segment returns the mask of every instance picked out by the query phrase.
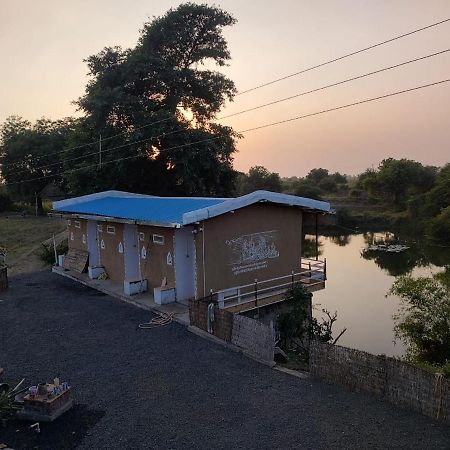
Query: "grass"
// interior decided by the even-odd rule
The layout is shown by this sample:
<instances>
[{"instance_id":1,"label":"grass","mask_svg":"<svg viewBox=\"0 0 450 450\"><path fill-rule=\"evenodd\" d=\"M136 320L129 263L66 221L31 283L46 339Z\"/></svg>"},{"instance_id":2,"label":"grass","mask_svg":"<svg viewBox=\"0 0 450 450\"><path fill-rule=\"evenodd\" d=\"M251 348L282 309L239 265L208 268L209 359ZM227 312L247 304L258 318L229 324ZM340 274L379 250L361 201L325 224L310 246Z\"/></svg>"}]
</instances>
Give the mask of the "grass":
<instances>
[{"instance_id":1,"label":"grass","mask_svg":"<svg viewBox=\"0 0 450 450\"><path fill-rule=\"evenodd\" d=\"M38 247L37 252L41 252L40 244L44 241L52 237L53 234L57 234L65 230L66 226L65 221L56 218L27 216L23 217L17 214L0 214L0 247L5 247L8 253L6 259L7 265L13 265L16 260L22 256L29 253L33 249Z\"/></svg>"}]
</instances>

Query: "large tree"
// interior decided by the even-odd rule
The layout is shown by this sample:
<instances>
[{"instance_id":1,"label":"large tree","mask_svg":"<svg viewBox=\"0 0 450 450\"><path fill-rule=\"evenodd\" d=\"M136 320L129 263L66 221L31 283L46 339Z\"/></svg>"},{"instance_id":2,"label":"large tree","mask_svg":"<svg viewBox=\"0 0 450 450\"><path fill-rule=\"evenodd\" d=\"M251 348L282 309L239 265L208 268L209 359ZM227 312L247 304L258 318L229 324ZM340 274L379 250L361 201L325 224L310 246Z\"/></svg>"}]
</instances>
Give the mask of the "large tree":
<instances>
[{"instance_id":1,"label":"large tree","mask_svg":"<svg viewBox=\"0 0 450 450\"><path fill-rule=\"evenodd\" d=\"M42 204L40 196L41 191L50 181L60 185L62 184L60 155L68 136L73 131L76 121L70 118L54 121L44 118L37 120L34 124L20 117L10 116L2 125L0 129L0 162L1 176L6 184L9 192L18 199L25 201L32 201L36 198L39 210L42 211Z\"/></svg>"},{"instance_id":2,"label":"large tree","mask_svg":"<svg viewBox=\"0 0 450 450\"><path fill-rule=\"evenodd\" d=\"M85 116L68 147L98 140L102 134L102 164L99 164L99 143L68 151L65 158L84 157L66 164L68 182L73 193L82 193L111 188L160 194L209 195L227 195L232 191L235 174L232 163L237 134L230 128L213 121L226 100L232 100L236 90L233 82L211 67L225 65L231 56L222 33L223 28L234 24L235 20L231 15L217 7L186 3L144 24L138 43L134 48L124 50L119 47L109 47L87 59L91 79L87 86L85 95L77 102Z\"/></svg>"}]
</instances>

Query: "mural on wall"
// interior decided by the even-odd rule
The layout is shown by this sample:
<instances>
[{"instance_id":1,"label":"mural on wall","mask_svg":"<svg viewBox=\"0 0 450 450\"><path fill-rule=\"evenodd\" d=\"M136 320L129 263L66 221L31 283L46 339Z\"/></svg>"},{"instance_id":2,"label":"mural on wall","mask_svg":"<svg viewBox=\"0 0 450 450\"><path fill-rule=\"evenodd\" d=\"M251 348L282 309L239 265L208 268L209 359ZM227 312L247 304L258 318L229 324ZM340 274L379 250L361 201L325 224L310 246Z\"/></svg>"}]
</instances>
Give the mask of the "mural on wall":
<instances>
[{"instance_id":1,"label":"mural on wall","mask_svg":"<svg viewBox=\"0 0 450 450\"><path fill-rule=\"evenodd\" d=\"M230 255L228 264L232 266L232 271L234 275L238 275L242 273L249 272L266 268L270 259L274 259L279 257L279 252L277 248L278 233L277 229L269 231L254 233L240 236L234 239L226 241L226 245L230 248Z\"/></svg>"}]
</instances>

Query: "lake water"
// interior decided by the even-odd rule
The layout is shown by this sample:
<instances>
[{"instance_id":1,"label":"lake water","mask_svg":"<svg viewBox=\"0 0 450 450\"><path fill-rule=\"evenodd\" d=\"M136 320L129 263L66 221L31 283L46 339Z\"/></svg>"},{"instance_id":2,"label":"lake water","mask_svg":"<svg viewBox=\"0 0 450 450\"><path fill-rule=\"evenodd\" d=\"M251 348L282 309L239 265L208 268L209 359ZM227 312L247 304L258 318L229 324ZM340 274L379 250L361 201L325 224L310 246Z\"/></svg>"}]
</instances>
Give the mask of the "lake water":
<instances>
[{"instance_id":1,"label":"lake water","mask_svg":"<svg viewBox=\"0 0 450 450\"><path fill-rule=\"evenodd\" d=\"M411 248L401 253L365 251L370 243L386 241L397 241L398 237L390 233L366 233L336 236L321 236L319 242L320 259L327 258L327 281L325 289L314 293L313 303L317 308L316 315L320 316L320 308L324 308L332 312L337 311L338 318L333 328L335 337L344 328L348 328L339 340L339 344L377 354L385 354L391 356L403 356L404 347L401 341L394 342L394 323L393 316L399 309L399 299L393 296L385 297L395 280L399 275L429 276L433 273L443 271L445 266L450 265L450 249L408 239L400 239L401 243L407 244ZM312 247L312 236L306 236L310 247Z\"/></svg>"}]
</instances>

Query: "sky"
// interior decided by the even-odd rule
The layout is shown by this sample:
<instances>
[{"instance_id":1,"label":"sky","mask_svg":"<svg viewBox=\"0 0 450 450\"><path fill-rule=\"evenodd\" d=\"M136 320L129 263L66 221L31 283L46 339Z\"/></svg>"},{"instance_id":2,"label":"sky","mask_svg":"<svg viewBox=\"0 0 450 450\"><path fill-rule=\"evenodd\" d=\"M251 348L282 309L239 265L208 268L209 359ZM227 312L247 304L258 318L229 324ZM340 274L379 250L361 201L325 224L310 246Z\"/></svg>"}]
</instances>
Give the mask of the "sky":
<instances>
[{"instance_id":1,"label":"sky","mask_svg":"<svg viewBox=\"0 0 450 450\"><path fill-rule=\"evenodd\" d=\"M165 0L0 0L0 53L3 59L0 74L0 122L10 115L18 115L33 121L43 116L55 119L77 114L73 101L82 95L87 81L87 66L82 60L107 46L120 45L125 48L135 46L142 23L152 17L160 15L182 2ZM221 69L241 91L444 19L450 18L450 0L261 0L257 1L221 0L196 2L215 4L232 13L238 22L224 31L232 57L229 66ZM282 176L303 176L315 166L351 175L376 166L386 157L415 159L425 164L442 165L450 161L450 83L391 98L247 133L239 142L234 167L244 172L254 165L262 165ZM221 121L238 131L445 79L450 77L450 52L445 54L343 85ZM237 97L218 116L229 114L408 60L450 48L450 22L310 72Z\"/></svg>"}]
</instances>

